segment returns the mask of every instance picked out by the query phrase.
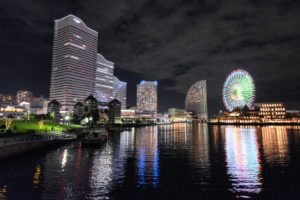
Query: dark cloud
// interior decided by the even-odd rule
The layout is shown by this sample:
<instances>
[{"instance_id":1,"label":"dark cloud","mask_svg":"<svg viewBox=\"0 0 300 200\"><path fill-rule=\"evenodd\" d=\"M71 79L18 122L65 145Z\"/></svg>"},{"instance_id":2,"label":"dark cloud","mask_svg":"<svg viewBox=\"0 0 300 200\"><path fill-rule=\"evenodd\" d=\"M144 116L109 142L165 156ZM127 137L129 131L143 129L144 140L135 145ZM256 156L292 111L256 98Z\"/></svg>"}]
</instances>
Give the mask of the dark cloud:
<instances>
[{"instance_id":1,"label":"dark cloud","mask_svg":"<svg viewBox=\"0 0 300 200\"><path fill-rule=\"evenodd\" d=\"M299 24L300 12L300 3L296 0L280 0L266 1L250 0L246 1L236 0L219 1L219 0L196 1L178 0L132 0L124 1L120 0L66 1L43 1L25 0L21 2L1 0L0 5L0 56L1 74L5 74L0 80L3 92L12 92L19 88L24 87L39 93L47 95L49 90L49 86L54 19L58 19L70 13L74 14L83 19L87 25L99 32L99 51L107 58L113 61L116 67L116 74L123 80L129 82L129 104L135 104L135 85L140 79L159 80L159 103L160 111L172 106L183 107L186 92L189 86L200 79L208 79L209 111L214 113L223 108L221 96L222 85L227 75L233 70L239 68L247 69L255 79L258 101L284 101L291 108L299 108L300 84L298 80L300 75L299 64L300 28Z\"/></svg>"}]
</instances>

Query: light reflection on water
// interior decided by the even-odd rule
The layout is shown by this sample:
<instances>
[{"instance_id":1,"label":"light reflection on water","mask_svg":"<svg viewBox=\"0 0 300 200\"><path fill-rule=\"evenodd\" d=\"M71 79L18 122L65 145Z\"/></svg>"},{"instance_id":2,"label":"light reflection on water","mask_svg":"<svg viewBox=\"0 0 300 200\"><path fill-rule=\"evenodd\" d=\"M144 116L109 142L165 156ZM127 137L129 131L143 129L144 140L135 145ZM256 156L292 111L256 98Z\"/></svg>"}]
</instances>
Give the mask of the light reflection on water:
<instances>
[{"instance_id":1,"label":"light reflection on water","mask_svg":"<svg viewBox=\"0 0 300 200\"><path fill-rule=\"evenodd\" d=\"M90 198L96 198L96 197L101 195L106 196L109 192L112 180L113 167L112 154L112 148L110 144L107 144L103 150L104 151L96 151L94 155L92 156L94 157L91 169L91 171L89 179L90 184L89 184L91 189Z\"/></svg>"},{"instance_id":2,"label":"light reflection on water","mask_svg":"<svg viewBox=\"0 0 300 200\"><path fill-rule=\"evenodd\" d=\"M8 192L8 188L7 185L3 185L5 186L1 186L0 189L0 200L2 200L6 199L6 193Z\"/></svg>"},{"instance_id":3,"label":"light reflection on water","mask_svg":"<svg viewBox=\"0 0 300 200\"><path fill-rule=\"evenodd\" d=\"M146 184L152 184L153 187L157 187L159 183L159 153L157 145L158 140L157 131L157 127L147 127L136 134L136 140L135 145L137 153L137 158L136 156L137 161L138 177L138 182L137 186L140 187L145 187Z\"/></svg>"},{"instance_id":4,"label":"light reflection on water","mask_svg":"<svg viewBox=\"0 0 300 200\"><path fill-rule=\"evenodd\" d=\"M69 150L65 149L62 156L61 167L63 170L65 166L67 161L68 151Z\"/></svg>"},{"instance_id":5,"label":"light reflection on water","mask_svg":"<svg viewBox=\"0 0 300 200\"><path fill-rule=\"evenodd\" d=\"M35 169L35 171L33 177L33 187L38 187L40 183L41 175L41 166L38 164Z\"/></svg>"},{"instance_id":6,"label":"light reflection on water","mask_svg":"<svg viewBox=\"0 0 300 200\"><path fill-rule=\"evenodd\" d=\"M200 198L209 199L259 198L263 195L270 197L274 192L271 187L280 187L287 195L292 192L287 188L300 186L299 182L294 181L284 190L281 185L281 179L286 185L288 180L283 180L285 176L300 178L298 158L300 154L300 138L299 129L288 127L276 127L272 126L264 127L213 126L209 127L205 124L184 124L144 127L120 133L111 134L107 143L100 148L83 148L78 142L36 155L28 156L10 163L0 165L0 199L121 199L125 198L130 199L196 199Z\"/></svg>"},{"instance_id":7,"label":"light reflection on water","mask_svg":"<svg viewBox=\"0 0 300 200\"><path fill-rule=\"evenodd\" d=\"M238 196L244 197L248 197L247 194L259 193L261 190L261 185L262 185L260 177L261 173L261 170L257 138L256 129L254 128L245 128L229 127L225 127L221 130L224 131L225 137L226 160L228 171L229 178L232 183L232 188L234 192Z\"/></svg>"},{"instance_id":8,"label":"light reflection on water","mask_svg":"<svg viewBox=\"0 0 300 200\"><path fill-rule=\"evenodd\" d=\"M289 155L288 140L288 129L285 127L279 127L272 126L268 127L262 127L261 130L261 135L262 135L261 139L263 147L263 150L266 156L266 162L269 163L276 162L277 164L284 165L288 164L289 158L288 153Z\"/></svg>"}]
</instances>

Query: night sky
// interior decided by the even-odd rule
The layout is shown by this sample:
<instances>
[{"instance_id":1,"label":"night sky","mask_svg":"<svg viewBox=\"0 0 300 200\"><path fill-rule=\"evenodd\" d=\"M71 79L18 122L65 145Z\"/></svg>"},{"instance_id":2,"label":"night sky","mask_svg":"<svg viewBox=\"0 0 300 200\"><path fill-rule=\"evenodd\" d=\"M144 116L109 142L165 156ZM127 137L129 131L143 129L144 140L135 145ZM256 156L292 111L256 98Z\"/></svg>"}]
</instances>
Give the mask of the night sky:
<instances>
[{"instance_id":1,"label":"night sky","mask_svg":"<svg viewBox=\"0 0 300 200\"><path fill-rule=\"evenodd\" d=\"M37 95L49 96L54 20L59 19L69 14L73 14L82 19L85 24L99 33L98 44L98 51L115 64L115 74L120 80L128 82L128 106L135 106L136 84L141 80L155 80L159 82L158 103L159 111L165 111L170 107L184 108L185 95L188 89L194 82L204 79L208 80L208 111L212 114L225 109L222 100L222 87L227 75L233 70L240 68L247 70L254 79L256 87L256 101L281 101L285 103L288 109L300 109L300 0L294 0L209 0L205 1L199 0L190 1L186 0L94 0L70 1L56 0L24 0L20 1L8 0L0 0L0 93L13 93L19 89L26 89L32 91Z\"/></svg>"}]
</instances>

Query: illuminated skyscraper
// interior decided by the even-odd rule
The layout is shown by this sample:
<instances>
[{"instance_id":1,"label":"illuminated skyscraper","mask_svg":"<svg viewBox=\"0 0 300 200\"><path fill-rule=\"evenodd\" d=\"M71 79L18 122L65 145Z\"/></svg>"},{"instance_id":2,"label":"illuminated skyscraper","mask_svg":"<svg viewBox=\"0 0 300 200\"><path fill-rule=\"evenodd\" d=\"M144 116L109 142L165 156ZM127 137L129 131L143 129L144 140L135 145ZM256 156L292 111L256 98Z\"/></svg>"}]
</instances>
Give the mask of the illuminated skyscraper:
<instances>
[{"instance_id":1,"label":"illuminated skyscraper","mask_svg":"<svg viewBox=\"0 0 300 200\"><path fill-rule=\"evenodd\" d=\"M121 108L122 110L126 109L127 103L126 105L127 96L126 98L127 88L127 83L125 82L120 81L117 77L114 76L114 82L113 97L117 99L121 104Z\"/></svg>"},{"instance_id":2,"label":"illuminated skyscraper","mask_svg":"<svg viewBox=\"0 0 300 200\"><path fill-rule=\"evenodd\" d=\"M96 73L95 91L94 93L97 100L101 102L106 102L106 103L110 102L113 98L113 93L114 81L113 77L114 73L114 63L107 60L100 54L99 53L97 54Z\"/></svg>"},{"instance_id":3,"label":"illuminated skyscraper","mask_svg":"<svg viewBox=\"0 0 300 200\"><path fill-rule=\"evenodd\" d=\"M61 105L61 112L68 112L72 111L77 101L82 101L89 95L93 94L95 85L96 71L97 47L98 33L86 26L82 20L72 15L69 15L59 20L55 20L55 25L53 49L50 95L50 100L56 99Z\"/></svg>"},{"instance_id":4,"label":"illuminated skyscraper","mask_svg":"<svg viewBox=\"0 0 300 200\"><path fill-rule=\"evenodd\" d=\"M189 90L186 96L185 105L185 109L190 112L199 117L200 117L201 120L205 120L206 121L208 117L207 108L207 93L206 80L201 80L192 85Z\"/></svg>"},{"instance_id":5,"label":"illuminated skyscraper","mask_svg":"<svg viewBox=\"0 0 300 200\"><path fill-rule=\"evenodd\" d=\"M137 86L137 114L149 114L153 116L155 116L157 112L157 85L158 85L157 81L141 81Z\"/></svg>"}]
</instances>

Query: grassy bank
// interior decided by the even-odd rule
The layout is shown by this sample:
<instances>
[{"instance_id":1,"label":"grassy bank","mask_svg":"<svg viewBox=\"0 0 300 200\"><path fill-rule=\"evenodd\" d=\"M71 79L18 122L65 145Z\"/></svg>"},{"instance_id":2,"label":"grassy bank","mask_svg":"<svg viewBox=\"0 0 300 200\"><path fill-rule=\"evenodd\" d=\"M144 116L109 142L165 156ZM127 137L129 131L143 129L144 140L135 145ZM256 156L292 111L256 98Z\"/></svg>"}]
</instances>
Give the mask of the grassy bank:
<instances>
[{"instance_id":1,"label":"grassy bank","mask_svg":"<svg viewBox=\"0 0 300 200\"><path fill-rule=\"evenodd\" d=\"M68 125L60 124L50 121L44 121L43 124L39 121L33 121L17 120L13 120L11 125L10 127L10 131L11 129L12 133L22 133L37 132L41 131L43 132L48 131L52 131L52 127L53 127L53 131L63 131L69 129L79 128L81 126L79 125ZM4 120L0 120L0 126L5 126L5 122Z\"/></svg>"}]
</instances>

